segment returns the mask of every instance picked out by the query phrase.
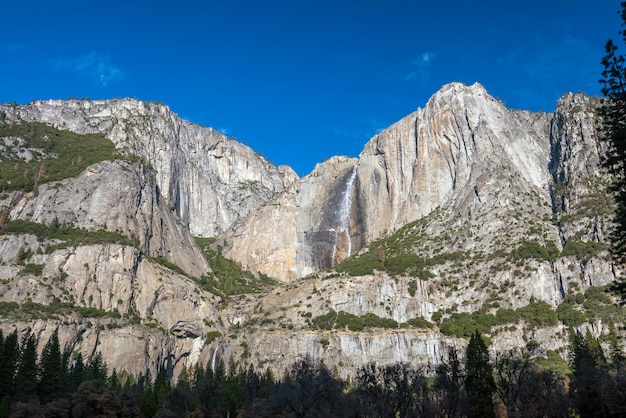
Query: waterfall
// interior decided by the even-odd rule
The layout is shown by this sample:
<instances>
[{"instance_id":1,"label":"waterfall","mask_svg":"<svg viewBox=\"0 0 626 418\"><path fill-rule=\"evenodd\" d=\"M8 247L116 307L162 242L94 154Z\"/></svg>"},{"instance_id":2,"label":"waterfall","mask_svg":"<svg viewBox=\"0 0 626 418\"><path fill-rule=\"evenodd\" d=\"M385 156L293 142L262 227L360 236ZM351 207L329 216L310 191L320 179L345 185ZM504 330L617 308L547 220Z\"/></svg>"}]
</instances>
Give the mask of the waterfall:
<instances>
[{"instance_id":1,"label":"waterfall","mask_svg":"<svg viewBox=\"0 0 626 418\"><path fill-rule=\"evenodd\" d=\"M213 375L215 375L216 367L216 359L217 353L219 346L216 346L216 347L213 353L211 361L211 368Z\"/></svg>"},{"instance_id":2,"label":"waterfall","mask_svg":"<svg viewBox=\"0 0 626 418\"><path fill-rule=\"evenodd\" d=\"M352 192L357 173L356 166L354 166L346 183L339 206L338 214L338 225L334 232L335 232L335 244L333 250L333 265L336 254L337 246L337 237L343 232L345 232L346 240L346 258L350 257L352 253L352 241L350 229L350 222L352 210Z\"/></svg>"}]
</instances>

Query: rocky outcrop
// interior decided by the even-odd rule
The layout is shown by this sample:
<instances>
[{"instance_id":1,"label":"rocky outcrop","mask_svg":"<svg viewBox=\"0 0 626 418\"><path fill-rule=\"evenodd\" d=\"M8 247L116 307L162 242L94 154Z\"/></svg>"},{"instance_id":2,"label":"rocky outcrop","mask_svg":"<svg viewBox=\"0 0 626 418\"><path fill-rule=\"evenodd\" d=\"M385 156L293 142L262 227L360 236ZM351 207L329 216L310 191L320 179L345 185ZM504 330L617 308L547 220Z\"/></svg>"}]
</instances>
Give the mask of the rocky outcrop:
<instances>
[{"instance_id":1,"label":"rocky outcrop","mask_svg":"<svg viewBox=\"0 0 626 418\"><path fill-rule=\"evenodd\" d=\"M261 206L273 196L297 179L295 172L287 166L276 167L250 148L210 128L206 128L181 119L165 105L128 99L117 99L104 101L81 100L64 101L56 100L38 101L19 107L4 105L0 107L9 120L37 121L49 123L58 128L79 133L103 133L114 142L119 152L137 155L145 159L155 170L155 178L162 197L195 236L215 237L236 220Z\"/></svg>"},{"instance_id":2,"label":"rocky outcrop","mask_svg":"<svg viewBox=\"0 0 626 418\"><path fill-rule=\"evenodd\" d=\"M466 86L456 82L445 86L431 98L425 107L402 119L370 140L360 156L358 167L363 203L367 234L366 241L371 242L386 232L392 232L412 221L430 214L436 207L453 206L465 212L469 206L494 206L501 202L503 192L511 181L515 193L537 191L543 199L548 197L549 173L547 169L550 151L547 133L548 115L511 111L500 102L489 95L481 85Z\"/></svg>"},{"instance_id":3,"label":"rocky outcrop","mask_svg":"<svg viewBox=\"0 0 626 418\"><path fill-rule=\"evenodd\" d=\"M354 168L355 160L343 157L335 157L315 167L312 173L293 185L289 189L267 205L234 225L229 232L222 237L221 243L225 244L225 254L235 259L248 267L284 281L294 280L324 268L330 268L356 252L362 245L359 217L358 182Z\"/></svg>"},{"instance_id":4,"label":"rocky outcrop","mask_svg":"<svg viewBox=\"0 0 626 418\"><path fill-rule=\"evenodd\" d=\"M109 366L138 375L148 369L154 370L165 364L178 372L183 365L190 366L189 357L194 355L196 360L207 348L204 344L207 332L216 328L206 325L220 322L216 308L219 299L202 291L193 281L151 261L136 248L117 244L102 244L65 248L42 254L41 248L35 248L35 254L28 259L28 263L44 266L40 275L35 275L16 271L13 276L3 277L3 291L1 302L35 303L27 313L11 315L0 322L0 327L6 334L14 330L34 332L44 343L55 329L59 332L59 339L66 349L82 353L86 359L98 351ZM4 237L0 242L2 248L7 249L8 237ZM29 315L32 319L28 321L19 320L20 315ZM3 252L3 263L8 262Z\"/></svg>"},{"instance_id":5,"label":"rocky outcrop","mask_svg":"<svg viewBox=\"0 0 626 418\"><path fill-rule=\"evenodd\" d=\"M220 321L216 308L221 299L201 290L197 282L188 277L199 277L209 272L208 263L194 239L160 196L153 172L142 164L117 160L104 162L90 166L78 177L41 185L32 193L12 193L2 204L11 209L7 220L22 221L68 231L64 239L48 238L27 233L13 233L0 236L0 280L2 284L0 303L15 302L29 306L28 311L8 315L0 324L5 335L16 329L21 332L32 332L44 343L56 329L63 345L68 350L82 353L85 359L99 351L108 365L137 375L149 369L153 371L165 364L177 373L184 365L190 366L208 349L203 342L207 334ZM162 265L160 259L180 267L188 276L177 273Z\"/></svg>"},{"instance_id":6,"label":"rocky outcrop","mask_svg":"<svg viewBox=\"0 0 626 418\"><path fill-rule=\"evenodd\" d=\"M43 184L38 188L37 193L26 194L14 202L9 217L13 220L25 220L47 225L57 222L92 231L102 230L119 232L132 240L136 239L139 245L149 256L166 258L193 276L199 277L209 270L207 262L188 230L183 227L161 196L152 172L139 163L128 163L121 161L107 161L91 166L78 177L59 182Z\"/></svg>"}]
</instances>

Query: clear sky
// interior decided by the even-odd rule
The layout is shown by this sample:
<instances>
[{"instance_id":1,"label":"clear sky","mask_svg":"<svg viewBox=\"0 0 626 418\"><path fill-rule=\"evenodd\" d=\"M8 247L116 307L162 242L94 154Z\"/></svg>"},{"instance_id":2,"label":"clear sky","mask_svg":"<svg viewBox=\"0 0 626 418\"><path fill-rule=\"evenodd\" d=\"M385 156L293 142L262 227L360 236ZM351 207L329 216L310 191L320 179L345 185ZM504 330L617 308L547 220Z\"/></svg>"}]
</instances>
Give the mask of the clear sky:
<instances>
[{"instance_id":1,"label":"clear sky","mask_svg":"<svg viewBox=\"0 0 626 418\"><path fill-rule=\"evenodd\" d=\"M335 155L357 156L369 138L379 131L420 107L444 84L454 81L481 84L512 108L552 111L559 96L570 91L599 94L600 62L608 38L618 40L620 0L528 0L524 1L458 0L415 1L401 0L254 0L194 1L177 0L40 1L6 1L0 7L0 102L26 103L36 99L129 97L165 103L183 118L214 128L251 146L275 164L290 164L301 176L309 173L315 164Z\"/></svg>"}]
</instances>

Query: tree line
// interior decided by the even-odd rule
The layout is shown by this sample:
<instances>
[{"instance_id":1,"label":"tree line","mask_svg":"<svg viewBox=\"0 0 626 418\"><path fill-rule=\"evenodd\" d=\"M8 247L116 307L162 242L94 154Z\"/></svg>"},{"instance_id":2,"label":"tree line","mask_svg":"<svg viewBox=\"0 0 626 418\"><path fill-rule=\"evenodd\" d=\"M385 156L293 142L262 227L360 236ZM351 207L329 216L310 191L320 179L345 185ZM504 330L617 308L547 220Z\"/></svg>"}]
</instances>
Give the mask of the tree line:
<instances>
[{"instance_id":1,"label":"tree line","mask_svg":"<svg viewBox=\"0 0 626 418\"><path fill-rule=\"evenodd\" d=\"M387 365L367 364L359 368L351 379L341 379L322 363L306 357L295 363L277 380L270 370L260 374L250 366L246 371L231 362L228 366L183 368L176 382L172 382L165 364L153 379L149 371L137 377L115 371L109 372L99 353L86 360L79 354L61 350L57 333L52 334L38 356L38 341L32 333L18 339L17 330L5 337L0 331L0 417L85 417L108 416L131 417L265 417L320 417L334 416L357 417L561 417L574 415L584 417L626 417L626 372L623 352L614 331L610 335L610 348L605 354L598 340L588 332L584 335L571 329L571 353L570 372L565 376L535 362L538 345L532 341L524 348L490 357L484 340L477 331L473 334L465 351L461 353L451 347L439 366L431 371L404 363Z\"/></svg>"}]
</instances>

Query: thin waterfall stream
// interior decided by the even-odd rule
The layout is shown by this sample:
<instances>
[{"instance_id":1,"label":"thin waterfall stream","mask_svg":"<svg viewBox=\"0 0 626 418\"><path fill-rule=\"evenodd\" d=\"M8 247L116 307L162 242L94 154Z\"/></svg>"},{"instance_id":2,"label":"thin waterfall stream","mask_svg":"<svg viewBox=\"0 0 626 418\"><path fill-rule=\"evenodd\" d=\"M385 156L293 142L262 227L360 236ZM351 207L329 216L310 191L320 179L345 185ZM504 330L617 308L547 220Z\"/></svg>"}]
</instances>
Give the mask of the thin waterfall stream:
<instances>
[{"instance_id":1,"label":"thin waterfall stream","mask_svg":"<svg viewBox=\"0 0 626 418\"><path fill-rule=\"evenodd\" d=\"M334 266L337 251L338 237L344 232L346 236L346 258L350 257L352 252L352 240L350 228L350 223L352 211L352 203L353 205L352 193L357 173L356 166L354 166L348 179L346 182L337 213L338 224L335 230L335 241L333 249L332 260Z\"/></svg>"}]
</instances>

